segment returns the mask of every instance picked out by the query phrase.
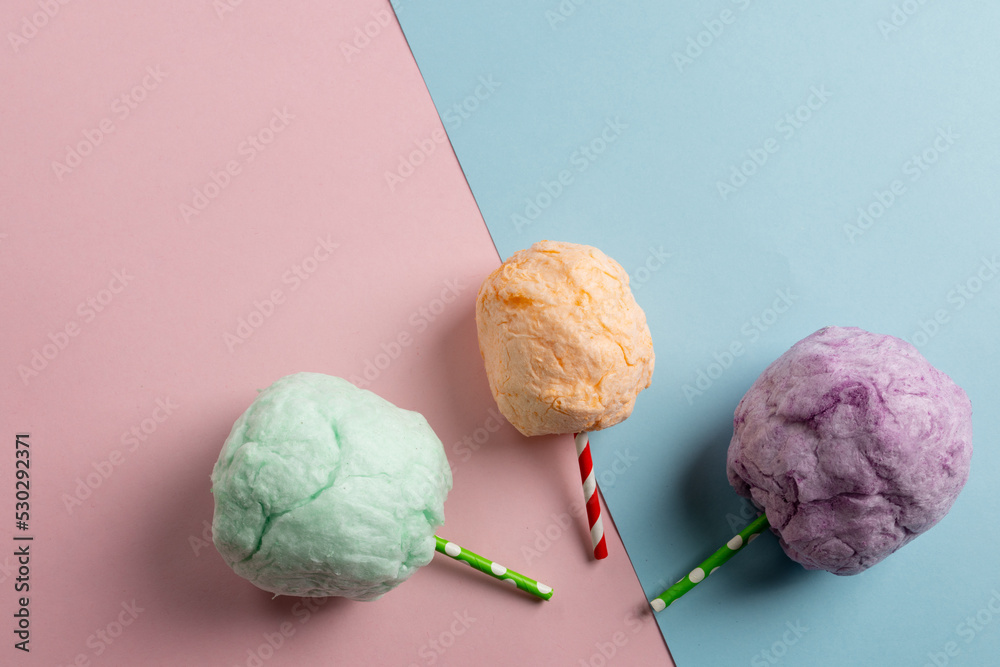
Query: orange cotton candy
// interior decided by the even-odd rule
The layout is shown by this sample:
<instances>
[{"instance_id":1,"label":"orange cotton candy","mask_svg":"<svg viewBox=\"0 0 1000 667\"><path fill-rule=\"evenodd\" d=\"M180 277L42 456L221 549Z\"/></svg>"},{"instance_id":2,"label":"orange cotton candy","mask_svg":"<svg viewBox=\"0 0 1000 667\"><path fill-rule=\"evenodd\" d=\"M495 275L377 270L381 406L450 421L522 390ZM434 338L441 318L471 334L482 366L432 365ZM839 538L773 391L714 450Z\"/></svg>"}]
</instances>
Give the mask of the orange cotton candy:
<instances>
[{"instance_id":1,"label":"orange cotton candy","mask_svg":"<svg viewBox=\"0 0 1000 667\"><path fill-rule=\"evenodd\" d=\"M594 247L569 243L543 241L513 255L484 281L478 294L476 314L479 343L491 390L502 414L521 432L527 436L600 430L622 421L631 414L638 393L650 385L654 364L652 341L644 313L630 292L628 275L619 264Z\"/></svg>"}]
</instances>

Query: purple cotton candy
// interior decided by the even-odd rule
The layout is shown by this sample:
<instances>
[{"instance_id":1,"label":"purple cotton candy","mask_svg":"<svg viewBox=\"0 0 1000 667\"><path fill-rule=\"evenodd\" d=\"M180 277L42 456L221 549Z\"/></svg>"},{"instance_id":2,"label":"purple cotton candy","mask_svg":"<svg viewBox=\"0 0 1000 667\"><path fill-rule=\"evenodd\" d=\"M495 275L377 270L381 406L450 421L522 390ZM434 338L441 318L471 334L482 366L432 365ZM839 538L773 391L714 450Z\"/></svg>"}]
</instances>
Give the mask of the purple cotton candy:
<instances>
[{"instance_id":1,"label":"purple cotton candy","mask_svg":"<svg viewBox=\"0 0 1000 667\"><path fill-rule=\"evenodd\" d=\"M787 555L809 569L824 569L839 575L856 574L875 564L936 524L949 510L968 478L972 449L971 405L966 393L946 375L933 367L912 345L891 336L870 333L857 328L826 327L800 341L762 372L737 406L727 460L727 475L735 490L763 508Z\"/></svg>"}]
</instances>

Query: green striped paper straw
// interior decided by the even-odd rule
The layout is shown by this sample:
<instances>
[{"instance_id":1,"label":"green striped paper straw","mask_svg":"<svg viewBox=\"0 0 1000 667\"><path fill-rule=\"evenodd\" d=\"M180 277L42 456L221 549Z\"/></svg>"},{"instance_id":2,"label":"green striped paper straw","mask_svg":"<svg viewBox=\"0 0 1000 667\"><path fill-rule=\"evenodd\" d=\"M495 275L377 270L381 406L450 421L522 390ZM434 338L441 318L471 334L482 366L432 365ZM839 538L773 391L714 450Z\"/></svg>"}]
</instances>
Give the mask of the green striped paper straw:
<instances>
[{"instance_id":1,"label":"green striped paper straw","mask_svg":"<svg viewBox=\"0 0 1000 667\"><path fill-rule=\"evenodd\" d=\"M474 568L497 579L513 584L517 588L548 601L554 593L552 588L485 558L454 543L435 535L437 551L456 560L462 561Z\"/></svg>"},{"instance_id":2,"label":"green striped paper straw","mask_svg":"<svg viewBox=\"0 0 1000 667\"><path fill-rule=\"evenodd\" d=\"M662 611L725 563L761 533L769 527L766 514L762 513L744 529L683 578L654 599L650 601L651 608L657 612Z\"/></svg>"}]
</instances>

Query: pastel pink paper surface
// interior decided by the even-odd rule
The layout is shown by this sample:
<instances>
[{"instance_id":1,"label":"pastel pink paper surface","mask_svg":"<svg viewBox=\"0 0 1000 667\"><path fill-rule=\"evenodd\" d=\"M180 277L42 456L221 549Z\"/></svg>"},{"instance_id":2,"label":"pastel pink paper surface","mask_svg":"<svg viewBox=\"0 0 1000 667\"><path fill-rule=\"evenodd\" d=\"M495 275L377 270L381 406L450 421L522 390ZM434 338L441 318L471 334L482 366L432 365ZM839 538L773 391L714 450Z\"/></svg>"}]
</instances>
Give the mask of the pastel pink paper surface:
<instances>
[{"instance_id":1,"label":"pastel pink paper surface","mask_svg":"<svg viewBox=\"0 0 1000 667\"><path fill-rule=\"evenodd\" d=\"M606 523L610 558L592 561L571 436L529 443L496 415L477 347L473 305L478 284L500 262L388 3L361 0L278 7L246 2L220 14L216 3L67 3L30 36L0 46L0 118L0 292L7 323L0 329L3 460L0 483L11 491L14 434L31 433L31 645L27 656L3 646L0 663L29 664L176 664L277 665L350 664L579 664L611 650L622 664L671 664L612 521ZM374 604L333 600L310 612L299 599L274 599L234 575L204 538L213 511L208 476L231 424L263 386L302 369L352 377L399 406L423 412L444 442L456 477L441 535L556 588L552 602L540 603L441 556L398 589ZM20 0L0 8L0 26L18 35L40 6ZM9 619L15 608L13 556L0 556L0 607ZM67 145L90 141L105 122L113 125L70 172L52 166L66 160ZM402 161L422 162L390 187L385 176ZM146 80L145 98L131 107L119 97ZM343 48L367 29L373 34L363 47ZM194 191L214 194L197 214ZM11 545L12 520L0 534ZM273 139L258 150L245 141Z\"/></svg>"}]
</instances>

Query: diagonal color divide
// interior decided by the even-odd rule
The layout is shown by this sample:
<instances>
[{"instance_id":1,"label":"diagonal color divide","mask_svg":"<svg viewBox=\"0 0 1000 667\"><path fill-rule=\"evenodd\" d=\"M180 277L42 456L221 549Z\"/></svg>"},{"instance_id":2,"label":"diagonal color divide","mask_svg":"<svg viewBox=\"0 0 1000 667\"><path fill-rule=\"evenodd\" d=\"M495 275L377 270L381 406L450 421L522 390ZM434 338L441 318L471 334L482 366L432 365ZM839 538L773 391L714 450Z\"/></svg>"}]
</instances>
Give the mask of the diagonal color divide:
<instances>
[{"instance_id":1,"label":"diagonal color divide","mask_svg":"<svg viewBox=\"0 0 1000 667\"><path fill-rule=\"evenodd\" d=\"M985 529L976 507L996 507L1000 493L988 480L1000 457L988 444L1000 437L1000 427L985 417L1000 395L989 371L999 361L992 334L1000 324L1000 200L997 196L1000 96L994 64L1000 61L1000 8L991 3L878 2L834 11L819 1L769 4L748 0L721 0L708 4L517 1L474 9L456 0L405 3L398 18L502 258L543 238L594 244L625 265L649 321L658 354L657 373L629 421L592 438L598 480L646 593L651 599L698 564L704 553L748 525L756 513L730 489L723 472L734 407L754 378L792 343L827 324L852 325L905 338L967 390L975 407L976 452L970 481L949 516L934 530L867 573L846 579L803 570L786 558L774 540L761 541L657 619L678 664L940 664L955 657L986 665L1000 650L1000 617L989 609L1000 575L955 566L966 554L1000 550L1000 534Z\"/></svg>"}]
</instances>

